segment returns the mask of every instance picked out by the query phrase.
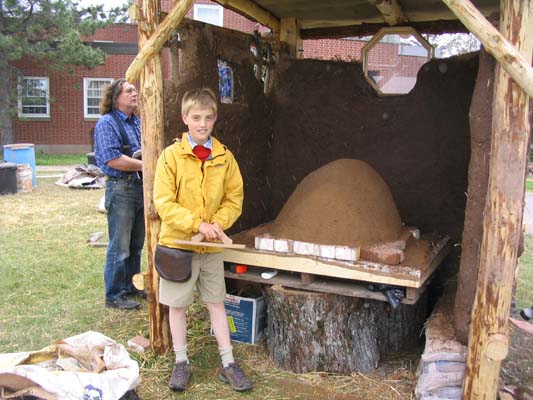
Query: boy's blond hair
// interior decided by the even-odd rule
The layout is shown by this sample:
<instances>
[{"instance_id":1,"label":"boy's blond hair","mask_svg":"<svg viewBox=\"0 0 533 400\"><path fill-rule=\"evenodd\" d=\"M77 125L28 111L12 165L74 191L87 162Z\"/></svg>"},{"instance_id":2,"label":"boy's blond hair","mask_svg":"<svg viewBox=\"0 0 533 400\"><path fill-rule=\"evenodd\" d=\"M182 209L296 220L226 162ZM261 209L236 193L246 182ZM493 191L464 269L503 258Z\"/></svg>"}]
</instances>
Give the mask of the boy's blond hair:
<instances>
[{"instance_id":1,"label":"boy's blond hair","mask_svg":"<svg viewBox=\"0 0 533 400\"><path fill-rule=\"evenodd\" d=\"M217 114L217 102L216 97L214 93L211 89L207 88L203 88L199 89L195 89L187 91L184 95L182 100L182 104L181 111L182 115L188 115L189 111L194 107L207 108L212 108L215 114Z\"/></svg>"}]
</instances>

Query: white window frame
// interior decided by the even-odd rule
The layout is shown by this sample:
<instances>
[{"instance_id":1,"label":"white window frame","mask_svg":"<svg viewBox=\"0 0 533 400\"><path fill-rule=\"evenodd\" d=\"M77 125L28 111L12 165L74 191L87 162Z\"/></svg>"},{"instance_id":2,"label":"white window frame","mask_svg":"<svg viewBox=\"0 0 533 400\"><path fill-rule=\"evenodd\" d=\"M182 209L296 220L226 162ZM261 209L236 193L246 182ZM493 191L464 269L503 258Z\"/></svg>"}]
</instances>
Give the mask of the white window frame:
<instances>
[{"instance_id":1,"label":"white window frame","mask_svg":"<svg viewBox=\"0 0 533 400\"><path fill-rule=\"evenodd\" d=\"M85 119L99 119L101 114L89 114L88 109L89 105L88 104L88 89L90 84L95 81L103 81L111 84L115 79L111 78L89 77L83 79L83 111Z\"/></svg>"},{"instance_id":2,"label":"white window frame","mask_svg":"<svg viewBox=\"0 0 533 400\"><path fill-rule=\"evenodd\" d=\"M201 4L194 4L194 20L199 20L198 16L200 8L201 9L215 9L219 11L219 15L218 22L214 24L222 27L223 25L223 14L224 14L223 10L224 10L222 6L221 5Z\"/></svg>"},{"instance_id":3,"label":"white window frame","mask_svg":"<svg viewBox=\"0 0 533 400\"><path fill-rule=\"evenodd\" d=\"M18 95L18 113L19 117L28 118L50 118L50 85L49 78L47 77L27 76L23 76L20 80ZM41 113L37 114L33 113L25 113L23 110L22 97L23 99L23 88L24 80L40 80L46 83L45 87L46 99L46 113Z\"/></svg>"}]
</instances>

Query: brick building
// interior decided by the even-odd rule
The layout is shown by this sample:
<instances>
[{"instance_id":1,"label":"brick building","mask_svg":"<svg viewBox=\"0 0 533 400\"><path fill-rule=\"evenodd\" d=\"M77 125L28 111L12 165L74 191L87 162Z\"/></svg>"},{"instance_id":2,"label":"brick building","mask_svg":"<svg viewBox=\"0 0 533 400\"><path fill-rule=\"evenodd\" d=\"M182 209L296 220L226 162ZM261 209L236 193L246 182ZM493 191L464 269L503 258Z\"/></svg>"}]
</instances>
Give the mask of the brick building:
<instances>
[{"instance_id":1,"label":"brick building","mask_svg":"<svg viewBox=\"0 0 533 400\"><path fill-rule=\"evenodd\" d=\"M15 143L34 143L37 151L49 153L82 153L92 150L93 139L92 132L99 117L98 104L103 86L113 80L124 76L125 72L137 53L137 26L132 24L117 24L101 30L91 37L85 38L87 42L102 49L106 54L105 63L92 69L81 67L68 67L63 71L51 71L46 65L27 59L14 63L24 76L26 85L23 93L19 95L19 110L13 121L14 139ZM250 33L257 29L264 34L267 29L230 10L208 0L198 0L189 11L187 17ZM362 48L367 42L362 40L340 39L338 40L307 40L303 42L302 57L307 58L334 59L349 61L359 60ZM164 76L169 77L170 64L168 54L164 55L163 60ZM170 7L170 0L163 0L161 9L169 11Z\"/></svg>"}]
</instances>

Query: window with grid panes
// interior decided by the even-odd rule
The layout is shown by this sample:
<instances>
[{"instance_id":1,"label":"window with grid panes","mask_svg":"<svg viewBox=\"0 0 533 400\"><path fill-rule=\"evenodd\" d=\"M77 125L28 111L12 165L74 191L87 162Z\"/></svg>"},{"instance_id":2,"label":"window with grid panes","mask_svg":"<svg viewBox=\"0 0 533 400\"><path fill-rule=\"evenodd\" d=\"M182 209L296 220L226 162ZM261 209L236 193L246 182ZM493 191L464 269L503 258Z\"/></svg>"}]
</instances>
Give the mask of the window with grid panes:
<instances>
[{"instance_id":1,"label":"window with grid panes","mask_svg":"<svg viewBox=\"0 0 533 400\"><path fill-rule=\"evenodd\" d=\"M103 92L104 87L112 83L114 79L110 78L84 78L84 118L94 118L96 119L100 117L99 107L99 103Z\"/></svg>"},{"instance_id":2,"label":"window with grid panes","mask_svg":"<svg viewBox=\"0 0 533 400\"><path fill-rule=\"evenodd\" d=\"M50 117L49 90L49 77L24 77L19 81L18 112L20 117Z\"/></svg>"}]
</instances>

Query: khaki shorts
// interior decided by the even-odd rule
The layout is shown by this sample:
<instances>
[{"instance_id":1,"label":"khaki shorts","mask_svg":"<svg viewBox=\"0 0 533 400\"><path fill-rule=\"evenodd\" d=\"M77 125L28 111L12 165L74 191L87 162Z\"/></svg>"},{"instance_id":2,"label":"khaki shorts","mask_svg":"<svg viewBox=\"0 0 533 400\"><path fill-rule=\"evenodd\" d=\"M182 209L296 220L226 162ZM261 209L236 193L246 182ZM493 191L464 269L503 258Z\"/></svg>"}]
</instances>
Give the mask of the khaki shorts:
<instances>
[{"instance_id":1,"label":"khaki shorts","mask_svg":"<svg viewBox=\"0 0 533 400\"><path fill-rule=\"evenodd\" d=\"M192 265L191 278L186 282L173 282L160 278L159 285L159 302L172 307L181 308L186 307L193 303L194 299L193 291L195 284L198 290L200 300L204 303L223 303L225 298L226 291L224 275L224 270L222 253L206 253L202 254L194 254L192 260Z\"/></svg>"}]
</instances>

